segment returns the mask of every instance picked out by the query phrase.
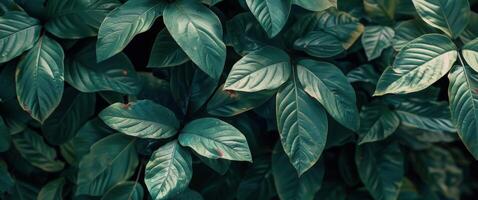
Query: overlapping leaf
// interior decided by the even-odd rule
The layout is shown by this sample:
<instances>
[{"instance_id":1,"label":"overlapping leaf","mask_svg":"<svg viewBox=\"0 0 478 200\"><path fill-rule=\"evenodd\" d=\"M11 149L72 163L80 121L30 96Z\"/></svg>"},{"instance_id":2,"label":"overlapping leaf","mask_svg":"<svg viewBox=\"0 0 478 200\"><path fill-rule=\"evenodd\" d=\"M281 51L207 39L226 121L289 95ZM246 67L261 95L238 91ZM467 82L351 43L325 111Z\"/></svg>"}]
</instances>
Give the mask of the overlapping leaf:
<instances>
[{"instance_id":1,"label":"overlapping leaf","mask_svg":"<svg viewBox=\"0 0 478 200\"><path fill-rule=\"evenodd\" d=\"M29 17L26 13L15 11L11 12L8 12L4 15L0 16L0 63L6 62L18 56L27 50L33 47L35 43L38 39L40 35L41 26L39 21L37 19Z\"/></svg>"},{"instance_id":2,"label":"overlapping leaf","mask_svg":"<svg viewBox=\"0 0 478 200\"><path fill-rule=\"evenodd\" d=\"M279 0L275 1L269 0L246 0L247 5L256 18L260 23L267 33L268 33L269 37L273 37L278 34L286 23L288 18L291 7L291 0Z\"/></svg>"}]
</instances>

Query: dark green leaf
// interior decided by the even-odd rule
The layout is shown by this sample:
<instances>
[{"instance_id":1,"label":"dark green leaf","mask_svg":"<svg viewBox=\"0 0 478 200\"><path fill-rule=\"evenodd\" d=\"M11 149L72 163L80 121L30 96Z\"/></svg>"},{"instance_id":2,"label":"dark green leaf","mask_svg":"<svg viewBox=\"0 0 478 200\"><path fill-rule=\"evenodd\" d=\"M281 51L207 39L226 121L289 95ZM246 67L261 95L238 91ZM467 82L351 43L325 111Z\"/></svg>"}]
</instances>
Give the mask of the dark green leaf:
<instances>
[{"instance_id":1,"label":"dark green leaf","mask_svg":"<svg viewBox=\"0 0 478 200\"><path fill-rule=\"evenodd\" d=\"M179 46L172 37L169 33L167 29L163 29L162 31L158 33L155 39L151 52L149 59L148 66L150 68L160 68L176 66L186 62L190 59Z\"/></svg>"},{"instance_id":2,"label":"dark green leaf","mask_svg":"<svg viewBox=\"0 0 478 200\"><path fill-rule=\"evenodd\" d=\"M268 33L269 37L274 37L280 32L287 21L291 7L291 0L278 0L274 1L264 0L245 0L250 10L251 11L267 33Z\"/></svg>"},{"instance_id":3,"label":"dark green leaf","mask_svg":"<svg viewBox=\"0 0 478 200\"><path fill-rule=\"evenodd\" d=\"M62 191L63 193L63 188L65 184L65 180L63 177L49 182L44 186L43 186L38 195L37 199L46 200L62 200L63 198Z\"/></svg>"},{"instance_id":4,"label":"dark green leaf","mask_svg":"<svg viewBox=\"0 0 478 200\"><path fill-rule=\"evenodd\" d=\"M106 192L102 198L102 200L118 199L119 200L123 199L132 200L142 200L144 195L143 189L140 183L137 182L127 181L118 184Z\"/></svg>"}]
</instances>

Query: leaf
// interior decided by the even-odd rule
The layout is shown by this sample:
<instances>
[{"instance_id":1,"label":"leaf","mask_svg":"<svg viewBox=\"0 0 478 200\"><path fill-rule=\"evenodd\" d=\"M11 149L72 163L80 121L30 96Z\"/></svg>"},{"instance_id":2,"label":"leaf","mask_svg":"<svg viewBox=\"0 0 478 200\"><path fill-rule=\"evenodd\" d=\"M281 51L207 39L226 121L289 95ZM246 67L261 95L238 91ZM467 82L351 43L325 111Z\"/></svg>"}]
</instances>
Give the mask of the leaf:
<instances>
[{"instance_id":1,"label":"leaf","mask_svg":"<svg viewBox=\"0 0 478 200\"><path fill-rule=\"evenodd\" d=\"M185 126L181 131L178 139L180 144L191 148L198 154L206 157L215 159L219 158L223 159L241 161L247 161L252 162L251 155L247 141L244 135L232 125L215 118L200 118L192 121L185 125Z\"/></svg>"},{"instance_id":2,"label":"leaf","mask_svg":"<svg viewBox=\"0 0 478 200\"><path fill-rule=\"evenodd\" d=\"M83 195L100 196L102 195L116 184L129 178L133 175L138 164L138 156L136 152L134 144L135 140L121 134L114 134L100 140L93 145L89 153L83 157L79 164L77 182L76 195Z\"/></svg>"},{"instance_id":3,"label":"leaf","mask_svg":"<svg viewBox=\"0 0 478 200\"><path fill-rule=\"evenodd\" d=\"M56 160L57 155L55 149L54 149L46 144L41 136L34 131L29 129L27 129L21 133L16 134L12 136L13 143L18 151L20 152L21 156L31 163L33 165L45 171L50 172L56 172L61 170L64 168L64 164L62 161Z\"/></svg>"},{"instance_id":4,"label":"leaf","mask_svg":"<svg viewBox=\"0 0 478 200\"><path fill-rule=\"evenodd\" d=\"M272 171L274 178L275 187L280 198L280 199L301 200L310 200L314 199L315 193L320 189L325 172L325 162L318 162L306 172L301 176L296 176L294 167L291 164L287 156L283 151L280 145L275 145L275 147L272 156Z\"/></svg>"},{"instance_id":5,"label":"leaf","mask_svg":"<svg viewBox=\"0 0 478 200\"><path fill-rule=\"evenodd\" d=\"M395 34L393 40L393 46L396 51L399 51L411 41L425 34L430 33L434 33L438 32L438 31L431 27L427 26L427 24L421 20L419 19L413 19L411 20L410 20L399 22L397 26L395 26Z\"/></svg>"},{"instance_id":6,"label":"leaf","mask_svg":"<svg viewBox=\"0 0 478 200\"><path fill-rule=\"evenodd\" d=\"M11 144L11 138L10 134L9 129L6 125L3 118L0 115L0 152L4 152L8 150L10 148ZM0 188L0 192L1 194L1 190Z\"/></svg>"},{"instance_id":7,"label":"leaf","mask_svg":"<svg viewBox=\"0 0 478 200\"><path fill-rule=\"evenodd\" d=\"M70 141L72 141L76 159L79 161L82 157L90 152L90 148L94 143L107 136L114 133L114 130L110 129L106 124L104 124L102 120L96 117L91 120L87 122L78 130L76 136Z\"/></svg>"},{"instance_id":8,"label":"leaf","mask_svg":"<svg viewBox=\"0 0 478 200\"><path fill-rule=\"evenodd\" d=\"M226 34L224 39L227 46L232 46L237 53L241 55L246 55L246 54L260 49L268 44L270 39L267 34L255 18L250 12L245 12L236 15L233 18L226 22Z\"/></svg>"},{"instance_id":9,"label":"leaf","mask_svg":"<svg viewBox=\"0 0 478 200\"><path fill-rule=\"evenodd\" d=\"M54 40L46 36L42 36L35 45L23 58L18 64L15 78L16 82L16 90L18 100L22 108L26 111L36 120L42 123L52 114L54 110L60 103L63 92L64 82L64 55L62 47Z\"/></svg>"},{"instance_id":10,"label":"leaf","mask_svg":"<svg viewBox=\"0 0 478 200\"><path fill-rule=\"evenodd\" d=\"M14 185L13 192L9 195L8 195L6 199L19 200L36 200L39 192L39 189L36 187L32 185L19 180L16 180L15 183L15 187Z\"/></svg>"},{"instance_id":11,"label":"leaf","mask_svg":"<svg viewBox=\"0 0 478 200\"><path fill-rule=\"evenodd\" d=\"M468 24L469 20L470 10L470 6L467 0L412 0L417 12L422 19L431 26L441 30L446 34L454 39L458 37L464 30Z\"/></svg>"},{"instance_id":12,"label":"leaf","mask_svg":"<svg viewBox=\"0 0 478 200\"><path fill-rule=\"evenodd\" d=\"M109 106L99 113L99 117L109 126L113 129L125 134L137 137L158 139L167 138L175 135L179 127L179 122L172 111L167 108L148 100L140 100L135 102L129 102L128 104L116 103Z\"/></svg>"},{"instance_id":13,"label":"leaf","mask_svg":"<svg viewBox=\"0 0 478 200\"><path fill-rule=\"evenodd\" d=\"M363 33L361 41L366 53L367 57L369 61L379 57L384 49L385 49L391 46L392 42L392 38L393 38L395 33L393 29L385 26L367 26L365 29L364 33Z\"/></svg>"},{"instance_id":14,"label":"leaf","mask_svg":"<svg viewBox=\"0 0 478 200\"><path fill-rule=\"evenodd\" d=\"M42 188L38 194L38 195L37 199L46 200L62 200L63 198L62 196L63 188L65 184L65 178L61 177L62 178L59 178L49 182L44 186Z\"/></svg>"},{"instance_id":15,"label":"leaf","mask_svg":"<svg viewBox=\"0 0 478 200\"><path fill-rule=\"evenodd\" d=\"M396 57L393 66L387 67L380 78L374 95L377 96L383 95L388 93L397 94L402 94L416 92L425 89L438 80L448 72L456 60L457 56L456 46L451 41L448 37L440 34L426 34L412 41L401 50Z\"/></svg>"},{"instance_id":16,"label":"leaf","mask_svg":"<svg viewBox=\"0 0 478 200\"><path fill-rule=\"evenodd\" d=\"M230 167L231 162L230 160L220 159L214 159L205 157L195 153L196 156L200 159L202 163L206 165L210 168L214 170L216 172L222 175L226 174Z\"/></svg>"},{"instance_id":17,"label":"leaf","mask_svg":"<svg viewBox=\"0 0 478 200\"><path fill-rule=\"evenodd\" d=\"M306 93L321 103L322 105L332 117L344 126L352 130L357 130L359 126L359 115L356 106L355 93L353 88L347 80L346 76L334 65L326 62L321 62L308 59L304 59L297 62L297 76Z\"/></svg>"},{"instance_id":18,"label":"leaf","mask_svg":"<svg viewBox=\"0 0 478 200\"><path fill-rule=\"evenodd\" d=\"M172 3L168 4L164 10L164 23L174 39L193 62L204 72L214 79L219 79L224 67L226 55L226 48L222 40L222 26L218 18L211 10L194 0L179 0Z\"/></svg>"},{"instance_id":19,"label":"leaf","mask_svg":"<svg viewBox=\"0 0 478 200\"><path fill-rule=\"evenodd\" d=\"M373 65L369 64L365 64L357 67L349 71L347 75L347 78L350 83L361 82L369 83L375 86L380 76L375 70Z\"/></svg>"},{"instance_id":20,"label":"leaf","mask_svg":"<svg viewBox=\"0 0 478 200\"><path fill-rule=\"evenodd\" d=\"M337 37L332 34L328 33L324 31L311 31L302 37L298 39L294 42L294 49L305 51L309 55L321 58L327 58L332 57L338 55L346 50Z\"/></svg>"},{"instance_id":21,"label":"leaf","mask_svg":"<svg viewBox=\"0 0 478 200\"><path fill-rule=\"evenodd\" d=\"M451 116L453 123L457 129L458 134L466 147L476 160L478 157L478 147L476 130L478 127L478 73L467 66L455 66L452 70L448 77L450 81L448 93L450 104Z\"/></svg>"},{"instance_id":22,"label":"leaf","mask_svg":"<svg viewBox=\"0 0 478 200\"><path fill-rule=\"evenodd\" d=\"M15 184L15 180L13 179L11 175L8 171L8 167L4 161L2 160L0 160L0 193L2 193L2 194L8 191L11 191Z\"/></svg>"},{"instance_id":23,"label":"leaf","mask_svg":"<svg viewBox=\"0 0 478 200\"><path fill-rule=\"evenodd\" d=\"M108 14L101 24L98 33L98 40L96 44L96 56L98 62L104 61L122 51L135 36L148 30L153 24L157 17L161 16L166 2L154 0L135 0L133 1L129 1L119 7Z\"/></svg>"},{"instance_id":24,"label":"leaf","mask_svg":"<svg viewBox=\"0 0 478 200\"><path fill-rule=\"evenodd\" d=\"M46 30L58 37L72 39L77 39L87 37L96 36L101 23L108 13L112 10L121 5L118 0L48 0L46 3L46 8L48 15L48 20L45 26Z\"/></svg>"},{"instance_id":25,"label":"leaf","mask_svg":"<svg viewBox=\"0 0 478 200\"><path fill-rule=\"evenodd\" d=\"M283 147L292 164L296 169L299 176L303 174L313 166L318 161L325 146L327 135L327 116L324 108L307 95L305 91L301 87L294 72L292 77L278 92L276 98L276 113L277 125Z\"/></svg>"},{"instance_id":26,"label":"leaf","mask_svg":"<svg viewBox=\"0 0 478 200\"><path fill-rule=\"evenodd\" d=\"M180 193L186 189L192 177L192 159L190 153L185 149L180 146L176 140L174 140L164 145L154 152L146 166L144 181L153 199L167 199Z\"/></svg>"},{"instance_id":27,"label":"leaf","mask_svg":"<svg viewBox=\"0 0 478 200\"><path fill-rule=\"evenodd\" d=\"M245 0L250 10L256 18L267 33L270 38L276 36L282 29L286 23L288 18L291 7L291 0L281 0L277 1L265 0Z\"/></svg>"},{"instance_id":28,"label":"leaf","mask_svg":"<svg viewBox=\"0 0 478 200\"><path fill-rule=\"evenodd\" d=\"M292 3L299 6L312 11L322 11L326 9L334 6L332 2L328 0L292 0Z\"/></svg>"},{"instance_id":29,"label":"leaf","mask_svg":"<svg viewBox=\"0 0 478 200\"><path fill-rule=\"evenodd\" d=\"M478 72L478 39L475 39L467 43L463 46L462 53L463 57L468 65L474 70Z\"/></svg>"},{"instance_id":30,"label":"leaf","mask_svg":"<svg viewBox=\"0 0 478 200\"><path fill-rule=\"evenodd\" d=\"M170 67L180 65L186 63L190 59L179 46L172 37L169 33L167 29L163 29L162 31L158 33L155 39L150 55L148 64L147 68L159 68Z\"/></svg>"},{"instance_id":31,"label":"leaf","mask_svg":"<svg viewBox=\"0 0 478 200\"><path fill-rule=\"evenodd\" d=\"M126 55L122 53L116 55L105 61L97 63L93 44L89 44L73 55L68 57L66 61L65 80L79 91L85 92L113 91L125 94L137 94L141 88L140 81L132 63Z\"/></svg>"},{"instance_id":32,"label":"leaf","mask_svg":"<svg viewBox=\"0 0 478 200\"><path fill-rule=\"evenodd\" d=\"M71 88L70 88L65 91L61 103L48 119L44 123L42 126L42 131L44 136L49 143L57 145L62 144L66 142L75 136L79 128L94 114L95 110L96 96L93 94L80 93Z\"/></svg>"},{"instance_id":33,"label":"leaf","mask_svg":"<svg viewBox=\"0 0 478 200\"><path fill-rule=\"evenodd\" d=\"M188 188L187 188L179 194L174 197L174 200L203 200L203 198L200 193L197 192Z\"/></svg>"},{"instance_id":34,"label":"leaf","mask_svg":"<svg viewBox=\"0 0 478 200\"><path fill-rule=\"evenodd\" d=\"M359 135L359 140L358 144L362 144L370 142L374 142L386 139L388 137L393 134L400 124L400 120L397 114L388 109L386 106L378 104L374 104L369 106L364 106L360 114L361 119L360 128L358 131Z\"/></svg>"},{"instance_id":35,"label":"leaf","mask_svg":"<svg viewBox=\"0 0 478 200\"><path fill-rule=\"evenodd\" d=\"M397 199L404 176L404 157L397 143L388 144L384 143L372 143L359 146L357 146L355 158L360 178L371 195L378 200L390 200Z\"/></svg>"},{"instance_id":36,"label":"leaf","mask_svg":"<svg viewBox=\"0 0 478 200\"><path fill-rule=\"evenodd\" d=\"M126 181L116 185L105 193L103 197L101 198L102 200L117 199L138 200L142 200L144 195L143 189L140 183L130 181Z\"/></svg>"},{"instance_id":37,"label":"leaf","mask_svg":"<svg viewBox=\"0 0 478 200\"><path fill-rule=\"evenodd\" d=\"M477 37L478 37L478 28L475 26L473 25L476 24L478 21L478 13L471 11L470 10L469 22L467 28L465 28L465 29L460 36L460 38L464 44L469 43L469 42Z\"/></svg>"},{"instance_id":38,"label":"leaf","mask_svg":"<svg viewBox=\"0 0 478 200\"><path fill-rule=\"evenodd\" d=\"M263 90L269 90L276 89L289 79L291 71L291 66L289 56L281 50L273 47L268 46L248 54L235 63L230 72L224 85L224 90L230 90L248 92L257 92Z\"/></svg>"},{"instance_id":39,"label":"leaf","mask_svg":"<svg viewBox=\"0 0 478 200\"><path fill-rule=\"evenodd\" d=\"M451 120L451 116L450 111L448 108L448 103L444 102L432 102L424 101L426 102L412 101L403 101L396 109L396 112L400 119L402 124L412 127L419 128L425 130L438 132L442 131L451 132L456 132L456 131Z\"/></svg>"},{"instance_id":40,"label":"leaf","mask_svg":"<svg viewBox=\"0 0 478 200\"><path fill-rule=\"evenodd\" d=\"M266 157L262 157L254 160L253 166L246 171L245 175L240 184L238 188L237 195L237 199L241 200L252 199L271 199L276 193L275 189L273 176L271 166L271 162L270 158Z\"/></svg>"},{"instance_id":41,"label":"leaf","mask_svg":"<svg viewBox=\"0 0 478 200\"><path fill-rule=\"evenodd\" d=\"M16 11L12 11L0 16L0 63L4 63L18 56L28 49L32 48L40 36L40 31L41 27L40 23L37 19L29 17L26 13Z\"/></svg>"},{"instance_id":42,"label":"leaf","mask_svg":"<svg viewBox=\"0 0 478 200\"><path fill-rule=\"evenodd\" d=\"M364 9L365 11L372 19L383 23L388 22L392 22L395 18L395 13L398 11L397 8L398 5L400 0L364 0Z\"/></svg>"}]
</instances>

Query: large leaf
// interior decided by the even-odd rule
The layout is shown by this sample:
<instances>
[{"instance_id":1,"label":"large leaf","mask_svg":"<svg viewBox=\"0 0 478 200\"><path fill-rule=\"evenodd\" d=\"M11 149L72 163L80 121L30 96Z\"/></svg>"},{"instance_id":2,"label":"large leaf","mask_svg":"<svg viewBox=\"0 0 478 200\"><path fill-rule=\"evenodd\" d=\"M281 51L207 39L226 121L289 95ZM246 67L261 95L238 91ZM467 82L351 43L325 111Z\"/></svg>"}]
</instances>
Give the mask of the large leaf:
<instances>
[{"instance_id":1,"label":"large leaf","mask_svg":"<svg viewBox=\"0 0 478 200\"><path fill-rule=\"evenodd\" d=\"M373 143L362 145L357 147L355 156L358 172L360 178L371 195L378 200L393 200L397 199L404 176L404 157L400 150L400 146L396 143L389 144L385 143Z\"/></svg>"},{"instance_id":2,"label":"large leaf","mask_svg":"<svg viewBox=\"0 0 478 200\"><path fill-rule=\"evenodd\" d=\"M102 200L118 199L119 200L123 199L132 200L142 200L144 195L143 188L140 183L137 182L127 181L118 184L106 192L102 198Z\"/></svg>"},{"instance_id":3,"label":"large leaf","mask_svg":"<svg viewBox=\"0 0 478 200\"><path fill-rule=\"evenodd\" d=\"M297 75L300 82L303 87L305 92L321 103L331 116L344 126L352 130L357 130L359 126L359 115L356 106L356 99L354 89L347 80L346 76L334 65L326 62L321 62L308 59L298 61L297 66Z\"/></svg>"},{"instance_id":4,"label":"large leaf","mask_svg":"<svg viewBox=\"0 0 478 200\"><path fill-rule=\"evenodd\" d=\"M6 62L18 56L27 50L33 47L35 43L38 39L40 35L40 31L41 27L40 23L37 19L29 17L26 13L14 11L8 12L4 15L0 16L0 63Z\"/></svg>"},{"instance_id":5,"label":"large leaf","mask_svg":"<svg viewBox=\"0 0 478 200\"><path fill-rule=\"evenodd\" d=\"M317 162L325 146L327 135L327 115L324 108L317 102L307 95L300 85L299 81L296 77L292 77L277 93L276 102L276 117L282 145L291 162L297 171L299 175L303 174Z\"/></svg>"},{"instance_id":6,"label":"large leaf","mask_svg":"<svg viewBox=\"0 0 478 200\"><path fill-rule=\"evenodd\" d=\"M478 72L478 39L475 39L471 41L467 43L466 43L462 50L462 54L467 63L471 68L477 72Z\"/></svg>"},{"instance_id":7,"label":"large leaf","mask_svg":"<svg viewBox=\"0 0 478 200\"><path fill-rule=\"evenodd\" d=\"M452 38L457 38L463 31L467 26L469 21L470 11L470 6L468 0L412 0L415 7L420 17L426 22L430 25L442 31Z\"/></svg>"},{"instance_id":8,"label":"large leaf","mask_svg":"<svg viewBox=\"0 0 478 200\"><path fill-rule=\"evenodd\" d=\"M231 160L244 161L252 161L251 155L247 141L244 135L237 129L233 126L216 118L202 118L189 122L181 131L179 137L179 142L181 145L189 147L199 154L206 157L215 159L219 158Z\"/></svg>"},{"instance_id":9,"label":"large leaf","mask_svg":"<svg viewBox=\"0 0 478 200\"><path fill-rule=\"evenodd\" d=\"M98 34L98 40L96 46L97 62L103 61L121 52L137 34L147 31L153 24L156 18L161 15L165 5L165 1L149 0L136 0L132 1L129 1L116 9L109 13L101 24Z\"/></svg>"},{"instance_id":10,"label":"large leaf","mask_svg":"<svg viewBox=\"0 0 478 200\"><path fill-rule=\"evenodd\" d=\"M291 164L287 156L282 149L282 147L278 144L274 149L272 156L272 171L274 178L275 187L277 191L278 195L281 199L294 200L310 200L314 199L315 193L320 189L325 172L325 162L318 162L305 173L300 177L296 175L294 167Z\"/></svg>"},{"instance_id":11,"label":"large leaf","mask_svg":"<svg viewBox=\"0 0 478 200\"><path fill-rule=\"evenodd\" d=\"M55 149L54 149L46 144L41 136L35 132L30 129L27 129L21 133L16 134L12 137L14 145L23 157L33 165L45 171L50 172L56 172L62 170L65 164L62 161L56 160L57 155Z\"/></svg>"},{"instance_id":12,"label":"large leaf","mask_svg":"<svg viewBox=\"0 0 478 200\"><path fill-rule=\"evenodd\" d=\"M192 159L190 154L187 150L180 146L176 140L168 143L159 148L154 152L146 166L145 173L145 183L153 199L167 199L180 193L186 189L192 177Z\"/></svg>"},{"instance_id":13,"label":"large leaf","mask_svg":"<svg viewBox=\"0 0 478 200\"><path fill-rule=\"evenodd\" d=\"M115 8L122 4L117 0L49 0L45 2L48 15L48 20L45 26L46 29L57 37L75 39L87 37L96 36L101 23L108 13Z\"/></svg>"},{"instance_id":14,"label":"large leaf","mask_svg":"<svg viewBox=\"0 0 478 200\"><path fill-rule=\"evenodd\" d=\"M448 90L448 94L450 102L451 117L461 139L467 148L474 157L478 160L478 135L475 133L478 128L478 73L474 71L468 66L456 66L449 75L450 84Z\"/></svg>"},{"instance_id":15,"label":"large leaf","mask_svg":"<svg viewBox=\"0 0 478 200\"><path fill-rule=\"evenodd\" d=\"M46 200L62 200L63 198L62 194L63 190L63 186L65 185L65 178L62 177L55 180L51 181L44 186L43 186L38 195L37 199Z\"/></svg>"},{"instance_id":16,"label":"large leaf","mask_svg":"<svg viewBox=\"0 0 478 200\"><path fill-rule=\"evenodd\" d=\"M169 4L168 4L164 10L164 23L174 39L195 64L208 75L215 79L219 79L224 67L226 55L226 47L222 40L223 35L222 30L222 26L217 16L205 6L194 0L179 0Z\"/></svg>"},{"instance_id":17,"label":"large leaf","mask_svg":"<svg viewBox=\"0 0 478 200\"><path fill-rule=\"evenodd\" d=\"M79 162L76 195L82 195L101 196L109 189L118 183L129 178L134 174L136 166L138 165L138 157L134 145L135 140L121 134L114 134L100 140L93 145L90 152Z\"/></svg>"},{"instance_id":18,"label":"large leaf","mask_svg":"<svg viewBox=\"0 0 478 200\"><path fill-rule=\"evenodd\" d=\"M456 60L457 56L456 46L453 43L448 37L440 34L426 34L412 41L401 50L396 57L393 66L387 67L380 78L374 95L379 96L389 93L400 94L416 92L426 88L438 80L448 72Z\"/></svg>"},{"instance_id":19,"label":"large leaf","mask_svg":"<svg viewBox=\"0 0 478 200\"><path fill-rule=\"evenodd\" d=\"M231 90L249 92L255 92L263 90L269 90L276 89L289 79L291 68L289 57L286 53L279 49L269 46L248 54L235 63L230 72L224 86L224 90Z\"/></svg>"},{"instance_id":20,"label":"large leaf","mask_svg":"<svg viewBox=\"0 0 478 200\"><path fill-rule=\"evenodd\" d=\"M63 93L64 83L64 55L62 47L54 40L46 36L44 36L39 39L35 45L18 64L16 75L16 90L18 100L23 109L29 113L35 119L43 123L59 104Z\"/></svg>"},{"instance_id":21,"label":"large leaf","mask_svg":"<svg viewBox=\"0 0 478 200\"><path fill-rule=\"evenodd\" d=\"M121 53L105 61L97 63L96 60L95 49L94 44L90 44L66 59L65 79L67 82L78 90L83 92L113 91L125 94L137 94L141 88L140 81L134 67L126 55Z\"/></svg>"},{"instance_id":22,"label":"large leaf","mask_svg":"<svg viewBox=\"0 0 478 200\"><path fill-rule=\"evenodd\" d=\"M368 60L372 60L380 56L383 50L391 46L392 42L392 38L393 38L395 33L393 29L389 27L383 26L367 26L362 36L361 41L366 53Z\"/></svg>"},{"instance_id":23,"label":"large leaf","mask_svg":"<svg viewBox=\"0 0 478 200\"><path fill-rule=\"evenodd\" d=\"M110 127L122 133L133 136L143 138L151 138L158 139L171 137L176 134L179 127L179 122L173 112L167 108L148 100L141 100L134 102L129 102L128 104L116 103L111 105L100 112L99 117Z\"/></svg>"},{"instance_id":24,"label":"large leaf","mask_svg":"<svg viewBox=\"0 0 478 200\"><path fill-rule=\"evenodd\" d=\"M432 102L424 101L426 102L414 101L409 101L404 101L396 108L396 112L400 119L402 124L412 127L419 128L425 130L438 132L443 131L451 132L455 132L456 130L452 124L450 111L448 108L448 102Z\"/></svg>"},{"instance_id":25,"label":"large leaf","mask_svg":"<svg viewBox=\"0 0 478 200\"><path fill-rule=\"evenodd\" d=\"M175 66L182 64L188 61L189 59L188 57L175 41L169 33L167 29L163 29L162 31L158 33L153 44L149 59L148 66L150 68L159 68Z\"/></svg>"},{"instance_id":26,"label":"large leaf","mask_svg":"<svg viewBox=\"0 0 478 200\"><path fill-rule=\"evenodd\" d=\"M245 0L250 10L270 37L276 36L282 29L286 23L288 18L291 7L291 0L274 0L276 1L268 0Z\"/></svg>"},{"instance_id":27,"label":"large leaf","mask_svg":"<svg viewBox=\"0 0 478 200\"><path fill-rule=\"evenodd\" d=\"M393 112L383 105L377 104L372 105L363 107L360 114L361 119L360 128L358 131L359 135L359 144L362 144L382 140L393 134L400 124L400 120L395 112Z\"/></svg>"}]
</instances>

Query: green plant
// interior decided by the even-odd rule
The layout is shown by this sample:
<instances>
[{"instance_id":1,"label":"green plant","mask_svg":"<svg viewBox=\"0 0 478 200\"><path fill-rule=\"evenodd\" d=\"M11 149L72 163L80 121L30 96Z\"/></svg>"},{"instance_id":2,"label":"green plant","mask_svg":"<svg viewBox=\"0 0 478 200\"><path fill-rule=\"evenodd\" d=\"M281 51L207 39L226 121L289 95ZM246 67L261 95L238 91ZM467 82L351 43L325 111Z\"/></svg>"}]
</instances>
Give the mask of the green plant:
<instances>
[{"instance_id":1,"label":"green plant","mask_svg":"<svg viewBox=\"0 0 478 200\"><path fill-rule=\"evenodd\" d=\"M275 199L448 199L473 198L478 190L477 158L478 154L478 52L477 5L473 0L136 0L0 0L0 199Z\"/></svg>"}]
</instances>

